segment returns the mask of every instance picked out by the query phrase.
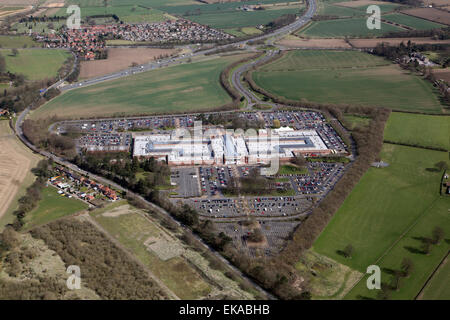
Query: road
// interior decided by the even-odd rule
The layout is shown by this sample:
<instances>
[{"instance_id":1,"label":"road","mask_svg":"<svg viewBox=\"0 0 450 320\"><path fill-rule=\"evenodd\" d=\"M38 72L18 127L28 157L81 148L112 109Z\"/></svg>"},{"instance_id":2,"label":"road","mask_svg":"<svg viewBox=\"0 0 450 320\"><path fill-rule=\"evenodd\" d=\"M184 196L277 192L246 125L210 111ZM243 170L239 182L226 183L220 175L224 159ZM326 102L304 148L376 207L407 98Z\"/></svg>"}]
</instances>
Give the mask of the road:
<instances>
[{"instance_id":1,"label":"road","mask_svg":"<svg viewBox=\"0 0 450 320\"><path fill-rule=\"evenodd\" d=\"M23 135L22 125L24 120L31 109L28 107L19 115L14 126L15 133L22 142L33 151L40 154L45 157L82 175L86 176L103 184L124 192L142 201L154 210L162 214L175 223L187 233L193 237L220 260L242 278L248 281L261 293L270 299L276 299L273 295L266 291L249 278L195 234L188 228L177 221L164 209L145 199L141 196L123 187L108 179L92 174L61 158L49 152L38 149ZM191 55L169 59L163 61L159 63L152 63L127 69L127 70L96 78L62 87L61 90L64 91L79 87L82 87L109 80L125 77L137 72L142 72L161 67L180 63L192 57L206 54L230 46L225 45L193 53ZM278 38L303 26L310 21L316 10L316 5L315 0L308 0L308 9L303 16L298 18L295 22L267 34L262 35L255 38L234 43L234 45L243 45L251 41L270 39L270 45ZM257 61L253 61L246 64L237 69L232 76L233 84L251 105L260 102L258 98L252 93L246 90L240 82L240 75L254 64L263 62L265 59L269 59L274 52L264 56ZM67 77L67 76L46 89L43 94L49 89L61 85ZM72 71L72 73L75 67L75 63ZM75 60L76 64L79 61Z\"/></svg>"}]
</instances>

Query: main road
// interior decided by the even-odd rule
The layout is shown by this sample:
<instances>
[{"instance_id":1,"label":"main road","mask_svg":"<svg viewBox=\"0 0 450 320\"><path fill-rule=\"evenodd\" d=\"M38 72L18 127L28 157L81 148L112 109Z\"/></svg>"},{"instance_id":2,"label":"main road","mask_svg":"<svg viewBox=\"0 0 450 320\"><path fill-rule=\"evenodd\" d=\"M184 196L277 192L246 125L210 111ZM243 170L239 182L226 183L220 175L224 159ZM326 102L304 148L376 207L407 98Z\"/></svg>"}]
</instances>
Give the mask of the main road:
<instances>
[{"instance_id":1,"label":"main road","mask_svg":"<svg viewBox=\"0 0 450 320\"><path fill-rule=\"evenodd\" d=\"M108 179L95 175L80 168L74 164L58 156L46 151L38 149L24 136L22 128L23 122L31 109L29 106L19 115L14 126L14 130L16 134L23 143L32 150L60 165L64 166L80 174L124 192L142 201L154 210L162 214L182 228L186 233L191 235L220 260L241 277L247 280L262 294L271 299L276 299L273 295L266 291L249 278L195 234L188 228L180 223L175 219L164 209L145 199L141 196L127 189ZM196 52L187 57L179 57L165 60L157 64L153 63L136 67L130 69L105 76L69 85L61 88L62 91L85 86L104 81L124 77L137 72L141 72L153 69L162 66L167 66L172 64L181 63L183 59L208 53L212 53L217 50L227 47L229 45L224 45L201 51ZM269 33L248 40L240 41L233 44L243 45L251 41L270 39L271 43L276 39L297 29L303 26L310 21L316 10L316 5L315 0L308 0L308 8L304 15L295 20L293 23ZM245 96L250 104L256 103L260 100L250 92L238 81L241 74L257 62L253 61L239 67L233 74L233 83L242 95ZM63 83L64 78L46 89L42 94L48 90ZM271 57L272 53L269 53L258 60L260 62Z\"/></svg>"}]
</instances>

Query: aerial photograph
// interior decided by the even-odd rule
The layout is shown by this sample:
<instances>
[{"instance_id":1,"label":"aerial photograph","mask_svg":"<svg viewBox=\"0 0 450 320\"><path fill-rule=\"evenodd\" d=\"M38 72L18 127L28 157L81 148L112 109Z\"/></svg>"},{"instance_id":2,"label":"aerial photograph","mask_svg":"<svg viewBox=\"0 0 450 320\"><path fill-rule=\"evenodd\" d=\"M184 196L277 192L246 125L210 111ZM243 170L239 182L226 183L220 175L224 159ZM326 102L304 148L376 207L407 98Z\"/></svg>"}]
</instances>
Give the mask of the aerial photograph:
<instances>
[{"instance_id":1,"label":"aerial photograph","mask_svg":"<svg viewBox=\"0 0 450 320\"><path fill-rule=\"evenodd\" d=\"M388 300L450 300L450 0L0 0L0 300L119 300L126 301L145 300L144 308L155 306L177 319L257 317L281 320L281 312L314 303L329 304L333 300L351 300L368 305Z\"/></svg>"}]
</instances>

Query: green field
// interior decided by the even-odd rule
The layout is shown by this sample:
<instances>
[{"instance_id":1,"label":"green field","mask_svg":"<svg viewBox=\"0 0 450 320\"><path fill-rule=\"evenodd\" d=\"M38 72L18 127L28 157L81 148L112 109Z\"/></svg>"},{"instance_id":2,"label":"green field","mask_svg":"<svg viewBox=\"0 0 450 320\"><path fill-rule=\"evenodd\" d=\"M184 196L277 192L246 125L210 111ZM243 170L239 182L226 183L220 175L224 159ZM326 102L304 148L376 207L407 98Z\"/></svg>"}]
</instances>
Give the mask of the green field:
<instances>
[{"instance_id":1,"label":"green field","mask_svg":"<svg viewBox=\"0 0 450 320\"><path fill-rule=\"evenodd\" d=\"M318 14L319 15L324 15L342 17L351 17L364 16L366 12L360 12L362 11L352 8L351 8L324 3L323 5L319 7Z\"/></svg>"},{"instance_id":2,"label":"green field","mask_svg":"<svg viewBox=\"0 0 450 320\"><path fill-rule=\"evenodd\" d=\"M14 73L24 74L27 79L32 80L38 80L57 76L58 71L63 64L71 54L67 50L31 49L19 49L19 52L17 56L13 56L10 50L2 49L0 52L5 58L7 71Z\"/></svg>"},{"instance_id":3,"label":"green field","mask_svg":"<svg viewBox=\"0 0 450 320\"><path fill-rule=\"evenodd\" d=\"M387 122L384 133L384 139L389 141L414 145L439 148L450 149L450 116L437 116L414 114L392 112Z\"/></svg>"},{"instance_id":4,"label":"green field","mask_svg":"<svg viewBox=\"0 0 450 320\"><path fill-rule=\"evenodd\" d=\"M74 198L68 198L57 193L57 189L51 186L43 188L41 198L36 209L27 214L25 218L25 228L28 229L34 226L46 223L53 220L64 216L73 214L88 208L87 204Z\"/></svg>"},{"instance_id":5,"label":"green field","mask_svg":"<svg viewBox=\"0 0 450 320\"><path fill-rule=\"evenodd\" d=\"M381 29L377 29L371 30L367 28L366 22L366 18L353 18L351 19L340 19L334 20L316 21L299 31L297 34L303 36L314 38L333 38L356 37L373 37L381 35L388 32L395 32L405 30L389 24L381 22Z\"/></svg>"},{"instance_id":6,"label":"green field","mask_svg":"<svg viewBox=\"0 0 450 320\"><path fill-rule=\"evenodd\" d=\"M392 14L384 15L383 18L384 19L403 25L419 30L425 30L429 29L442 28L446 26L426 20L402 14L400 14L394 13L396 14Z\"/></svg>"},{"instance_id":7,"label":"green field","mask_svg":"<svg viewBox=\"0 0 450 320\"><path fill-rule=\"evenodd\" d=\"M447 257L447 260L436 273L435 273L430 281L424 289L421 299L428 300L450 300L450 264Z\"/></svg>"},{"instance_id":8,"label":"green field","mask_svg":"<svg viewBox=\"0 0 450 320\"><path fill-rule=\"evenodd\" d=\"M17 22L12 27L13 31L14 29L17 33L24 34L29 34L30 30L35 33L39 33L43 34L53 32L53 30L59 30L62 26L66 24L66 20L59 20L61 21L47 22L24 23Z\"/></svg>"},{"instance_id":9,"label":"green field","mask_svg":"<svg viewBox=\"0 0 450 320\"><path fill-rule=\"evenodd\" d=\"M25 36L12 36L0 35L0 47L3 48L22 48L26 45L28 47L33 47L38 46L38 43L34 41L31 37Z\"/></svg>"},{"instance_id":10,"label":"green field","mask_svg":"<svg viewBox=\"0 0 450 320\"><path fill-rule=\"evenodd\" d=\"M294 6L290 9L268 10L246 12L242 11L219 13L204 14L185 17L191 20L214 28L221 29L235 28L244 27L264 25L285 14L295 14L299 12L299 8Z\"/></svg>"},{"instance_id":11,"label":"green field","mask_svg":"<svg viewBox=\"0 0 450 320\"><path fill-rule=\"evenodd\" d=\"M33 118L45 118L52 114L69 117L78 117L101 116L120 114L144 114L178 112L212 109L232 101L219 82L220 73L227 65L244 57L246 55L234 55L219 58L209 59L204 61L164 68L130 76L119 80L109 81L83 88L69 91L52 100L38 109L33 114Z\"/></svg>"},{"instance_id":12,"label":"green field","mask_svg":"<svg viewBox=\"0 0 450 320\"><path fill-rule=\"evenodd\" d=\"M442 107L433 88L430 83L392 64L382 65L388 62L378 57L359 52L318 51L312 50L297 50L290 52L282 58L265 66L253 73L253 78L257 85L277 95L296 100L302 99L313 102L326 103L340 103L357 104L371 106L383 106L398 110L422 111L439 113L442 111Z\"/></svg>"},{"instance_id":13,"label":"green field","mask_svg":"<svg viewBox=\"0 0 450 320\"><path fill-rule=\"evenodd\" d=\"M408 258L412 260L414 264L414 269L410 276L401 280L400 289L392 292L391 299L414 299L443 258L448 252L450 248L448 237L450 230L450 218L448 212L450 205L449 197L436 199L429 206L420 216L416 223L387 253L378 263L382 271L381 278L382 282L390 283L392 277L391 272L400 269L402 258ZM433 245L431 253L427 255L421 252L423 239L431 236L432 229L437 226L443 227L448 238L438 245ZM375 290L368 290L366 286L366 277L365 277L347 294L346 299L375 298L376 296ZM429 294L446 294L440 290L435 292L433 288L430 288ZM450 295L445 298L449 299Z\"/></svg>"},{"instance_id":14,"label":"green field","mask_svg":"<svg viewBox=\"0 0 450 320\"><path fill-rule=\"evenodd\" d=\"M128 205L111 210L108 216L108 211L104 214L95 214L94 217L104 228L127 248L133 252L139 260L143 263L160 279L178 296L182 299L198 299L206 296L211 290L210 286L182 256L178 255L166 260L162 260L151 250L144 244L148 238L161 239L167 246L166 250L170 250L171 247L170 242L178 243L178 239L169 234L154 223L145 218L134 209L127 209Z\"/></svg>"},{"instance_id":15,"label":"green field","mask_svg":"<svg viewBox=\"0 0 450 320\"><path fill-rule=\"evenodd\" d=\"M432 229L436 224L446 229L446 236L450 231L449 217L447 213L450 203L450 198L440 198L439 187L442 172L437 172L432 169L438 161L447 160L447 153L408 147L385 144L381 153L381 159L390 165L386 168L370 168L356 186L314 244L314 250L354 269L364 273L368 265L381 263L386 268L398 268L402 259L407 256L413 259L416 267L415 276L411 276L400 291L395 293L398 298L414 298L426 279L442 258L445 250L445 244L435 248L429 256L414 253L414 248L420 246L420 242L415 237L429 237ZM361 296L374 296L374 293L368 293L363 279L349 294L348 298L357 298ZM339 252L349 244L354 247L354 253L351 259L344 258ZM383 277L389 277L385 272Z\"/></svg>"}]
</instances>

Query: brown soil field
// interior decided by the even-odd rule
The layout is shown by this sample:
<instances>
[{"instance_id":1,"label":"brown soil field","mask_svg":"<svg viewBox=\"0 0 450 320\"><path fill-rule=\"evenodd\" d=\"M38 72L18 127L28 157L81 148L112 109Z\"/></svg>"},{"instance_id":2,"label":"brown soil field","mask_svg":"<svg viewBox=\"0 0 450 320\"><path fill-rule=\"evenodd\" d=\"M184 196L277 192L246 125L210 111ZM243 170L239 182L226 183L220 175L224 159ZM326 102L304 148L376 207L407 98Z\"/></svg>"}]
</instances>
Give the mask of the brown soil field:
<instances>
[{"instance_id":1,"label":"brown soil field","mask_svg":"<svg viewBox=\"0 0 450 320\"><path fill-rule=\"evenodd\" d=\"M433 69L433 73L435 74L436 78L444 80L448 83L450 84L450 67L443 69Z\"/></svg>"},{"instance_id":2,"label":"brown soil field","mask_svg":"<svg viewBox=\"0 0 450 320\"><path fill-rule=\"evenodd\" d=\"M351 45L357 48L366 48L375 47L379 43L383 42L388 43L391 45L397 45L402 42L407 43L409 39L412 43L421 44L450 44L450 39L446 40L434 40L430 38L379 38L375 39L350 39L349 41Z\"/></svg>"},{"instance_id":3,"label":"brown soil field","mask_svg":"<svg viewBox=\"0 0 450 320\"><path fill-rule=\"evenodd\" d=\"M439 23L443 24L450 25L450 13L440 10L433 8L413 8L415 9L410 9L401 11L402 13L413 16L425 19Z\"/></svg>"},{"instance_id":4,"label":"brown soil field","mask_svg":"<svg viewBox=\"0 0 450 320\"><path fill-rule=\"evenodd\" d=\"M297 38L299 39L287 38L289 39L284 39L276 43L290 48L351 48L351 46L342 39L305 39Z\"/></svg>"},{"instance_id":5,"label":"brown soil field","mask_svg":"<svg viewBox=\"0 0 450 320\"><path fill-rule=\"evenodd\" d=\"M134 62L141 64L147 63L151 61L156 57L167 54L171 55L178 51L174 49L135 48L110 48L108 51L108 59L104 60L85 61L81 61L80 78L84 79L96 77L119 71L128 68Z\"/></svg>"},{"instance_id":6,"label":"brown soil field","mask_svg":"<svg viewBox=\"0 0 450 320\"><path fill-rule=\"evenodd\" d=\"M40 0L2 0L1 3L3 5L18 5L16 6L25 5L33 5L37 4Z\"/></svg>"},{"instance_id":7,"label":"brown soil field","mask_svg":"<svg viewBox=\"0 0 450 320\"><path fill-rule=\"evenodd\" d=\"M0 218L7 212L21 187L30 173L30 169L36 164L38 158L26 149L17 139L10 128L8 121L4 120L0 122Z\"/></svg>"},{"instance_id":8,"label":"brown soil field","mask_svg":"<svg viewBox=\"0 0 450 320\"><path fill-rule=\"evenodd\" d=\"M368 0L358 0L356 1L349 1L334 3L336 5L353 8L368 5L382 5L387 3L382 1Z\"/></svg>"},{"instance_id":9,"label":"brown soil field","mask_svg":"<svg viewBox=\"0 0 450 320\"><path fill-rule=\"evenodd\" d=\"M425 5L442 6L448 5L449 1L447 0L423 0L423 1Z\"/></svg>"}]
</instances>

